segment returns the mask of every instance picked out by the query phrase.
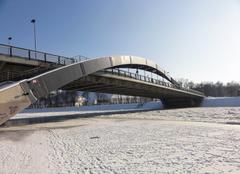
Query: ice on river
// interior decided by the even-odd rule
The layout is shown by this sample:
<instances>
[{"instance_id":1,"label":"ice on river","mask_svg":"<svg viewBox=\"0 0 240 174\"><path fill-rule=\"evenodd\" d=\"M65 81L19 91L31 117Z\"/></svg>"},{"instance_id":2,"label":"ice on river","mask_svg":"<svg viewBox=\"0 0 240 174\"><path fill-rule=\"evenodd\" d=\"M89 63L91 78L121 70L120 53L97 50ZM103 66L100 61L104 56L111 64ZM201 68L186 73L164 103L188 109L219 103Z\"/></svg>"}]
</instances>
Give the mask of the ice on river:
<instances>
[{"instance_id":1,"label":"ice on river","mask_svg":"<svg viewBox=\"0 0 240 174\"><path fill-rule=\"evenodd\" d=\"M84 118L55 123L49 123L7 128L0 128L0 173L6 174L21 173L19 174L36 173L129 173L240 173L240 125L238 125L240 114L240 107L230 108L199 108L168 110L151 111L138 113L120 114L108 116L102 116L91 118Z\"/></svg>"}]
</instances>

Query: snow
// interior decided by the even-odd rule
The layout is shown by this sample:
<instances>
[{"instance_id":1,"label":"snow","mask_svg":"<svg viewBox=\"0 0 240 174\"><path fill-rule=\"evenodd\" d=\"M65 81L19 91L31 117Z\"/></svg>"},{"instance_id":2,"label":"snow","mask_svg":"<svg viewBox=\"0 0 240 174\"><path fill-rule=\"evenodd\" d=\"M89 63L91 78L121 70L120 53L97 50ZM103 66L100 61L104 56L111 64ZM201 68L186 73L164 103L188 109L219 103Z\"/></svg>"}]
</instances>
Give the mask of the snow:
<instances>
[{"instance_id":1,"label":"snow","mask_svg":"<svg viewBox=\"0 0 240 174\"><path fill-rule=\"evenodd\" d=\"M124 114L116 114L109 116L100 116L92 118L85 118L63 121L65 122L39 124L16 127L5 127L0 128L0 173L6 173L10 174L17 173L41 173L45 174L52 173L147 173L240 173L240 125L238 125L240 116L240 107L204 107L200 108L194 108L152 111ZM225 124L231 121L237 124Z\"/></svg>"}]
</instances>

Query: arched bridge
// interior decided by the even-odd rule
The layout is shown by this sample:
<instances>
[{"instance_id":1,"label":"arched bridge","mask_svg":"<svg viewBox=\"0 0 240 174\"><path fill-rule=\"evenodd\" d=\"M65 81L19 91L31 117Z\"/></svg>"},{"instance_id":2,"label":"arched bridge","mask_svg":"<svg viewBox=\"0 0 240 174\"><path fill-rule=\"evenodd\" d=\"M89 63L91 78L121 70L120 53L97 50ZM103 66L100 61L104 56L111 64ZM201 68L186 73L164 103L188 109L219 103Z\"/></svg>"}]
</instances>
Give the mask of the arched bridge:
<instances>
[{"instance_id":1,"label":"arched bridge","mask_svg":"<svg viewBox=\"0 0 240 174\"><path fill-rule=\"evenodd\" d=\"M148 59L132 56L111 56L107 57L104 57L86 60L59 67L31 78L25 79L9 85L0 87L0 124L4 123L9 118L43 97L47 96L50 92L58 89L90 91L110 93L157 98L161 99L165 107L187 107L198 106L204 96L202 93L193 90L181 88L178 83L156 64ZM138 73L139 70L147 71L163 78L167 81L164 82ZM126 68L135 69L137 73L133 73L121 70Z\"/></svg>"}]
</instances>

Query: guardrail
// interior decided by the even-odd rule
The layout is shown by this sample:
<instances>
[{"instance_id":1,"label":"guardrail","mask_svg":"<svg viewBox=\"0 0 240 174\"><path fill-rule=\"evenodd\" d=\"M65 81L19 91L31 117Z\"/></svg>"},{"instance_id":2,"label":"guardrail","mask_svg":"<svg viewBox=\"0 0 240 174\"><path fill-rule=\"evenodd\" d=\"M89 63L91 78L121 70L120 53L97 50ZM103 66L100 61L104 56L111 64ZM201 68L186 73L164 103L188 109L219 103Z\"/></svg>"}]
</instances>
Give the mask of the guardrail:
<instances>
[{"instance_id":1,"label":"guardrail","mask_svg":"<svg viewBox=\"0 0 240 174\"><path fill-rule=\"evenodd\" d=\"M79 55L75 56L72 58L76 61L74 62L79 62L87 60L91 59L90 58L85 56Z\"/></svg>"},{"instance_id":2,"label":"guardrail","mask_svg":"<svg viewBox=\"0 0 240 174\"><path fill-rule=\"evenodd\" d=\"M175 85L168 82L162 81L158 79L156 79L146 76L135 73L133 73L126 71L118 69L106 69L102 71L102 72L115 75L122 76L135 79L138 80L155 84L160 85L167 87L178 89L185 91L194 93L200 95L204 96L204 94L198 91L190 89L180 87Z\"/></svg>"},{"instance_id":3,"label":"guardrail","mask_svg":"<svg viewBox=\"0 0 240 174\"><path fill-rule=\"evenodd\" d=\"M19 57L25 59L31 60L35 60L47 62L59 64L63 65L67 65L73 63L77 61L75 58L72 58L61 56L48 53L37 51L32 50L18 47L12 46L10 45L0 44L0 54L5 55L12 57L14 56Z\"/></svg>"}]
</instances>

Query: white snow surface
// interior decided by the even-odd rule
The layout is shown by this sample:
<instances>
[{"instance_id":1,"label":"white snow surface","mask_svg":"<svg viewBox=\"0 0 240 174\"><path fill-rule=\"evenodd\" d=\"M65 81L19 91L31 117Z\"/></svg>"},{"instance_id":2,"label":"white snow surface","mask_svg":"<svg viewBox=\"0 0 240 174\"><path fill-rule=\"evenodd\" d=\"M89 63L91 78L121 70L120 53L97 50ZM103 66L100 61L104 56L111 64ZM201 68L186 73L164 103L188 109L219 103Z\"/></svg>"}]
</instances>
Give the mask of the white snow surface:
<instances>
[{"instance_id":1,"label":"white snow surface","mask_svg":"<svg viewBox=\"0 0 240 174\"><path fill-rule=\"evenodd\" d=\"M199 108L166 110L152 111L124 114L117 114L109 116L100 116L92 118L84 118L55 123L48 123L6 128L0 128L0 173L14 174L16 173L21 174L40 173L44 174L65 173L144 173L216 173L240 173L240 125L238 125L240 116L240 107L212 107L208 108ZM233 122L236 124L224 124Z\"/></svg>"}]
</instances>

